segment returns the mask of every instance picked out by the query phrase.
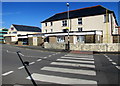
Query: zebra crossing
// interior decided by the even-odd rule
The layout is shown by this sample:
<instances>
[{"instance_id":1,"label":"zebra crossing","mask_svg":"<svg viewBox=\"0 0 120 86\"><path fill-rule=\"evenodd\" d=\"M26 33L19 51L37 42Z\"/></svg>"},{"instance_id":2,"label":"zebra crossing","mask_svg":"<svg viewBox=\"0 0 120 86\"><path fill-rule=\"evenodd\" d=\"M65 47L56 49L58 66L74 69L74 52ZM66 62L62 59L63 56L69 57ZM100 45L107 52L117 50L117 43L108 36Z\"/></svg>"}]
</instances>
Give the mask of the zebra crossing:
<instances>
[{"instance_id":1,"label":"zebra crossing","mask_svg":"<svg viewBox=\"0 0 120 86\"><path fill-rule=\"evenodd\" d=\"M93 55L84 55L72 54L69 54L65 55L61 57L55 61L50 63L50 65L46 66L44 66L44 67L40 69L41 73L33 73L32 76L34 80L44 82L50 83L63 84L75 84L73 85L78 84L94 84L94 86L97 86L96 74L95 67ZM26 77L26 79L31 79L28 77L30 76Z\"/></svg>"}]
</instances>

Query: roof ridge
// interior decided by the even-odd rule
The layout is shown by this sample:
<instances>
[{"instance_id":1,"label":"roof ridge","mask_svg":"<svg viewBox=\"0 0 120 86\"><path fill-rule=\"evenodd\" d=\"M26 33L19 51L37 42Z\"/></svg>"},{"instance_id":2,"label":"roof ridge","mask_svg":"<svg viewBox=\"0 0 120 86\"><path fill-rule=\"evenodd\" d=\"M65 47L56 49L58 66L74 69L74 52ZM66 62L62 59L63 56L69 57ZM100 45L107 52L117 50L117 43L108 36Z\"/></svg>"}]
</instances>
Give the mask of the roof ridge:
<instances>
[{"instance_id":1,"label":"roof ridge","mask_svg":"<svg viewBox=\"0 0 120 86\"><path fill-rule=\"evenodd\" d=\"M12 24L14 27L14 25L21 26L31 27L35 27L38 28L40 27L34 26L22 25Z\"/></svg>"},{"instance_id":2,"label":"roof ridge","mask_svg":"<svg viewBox=\"0 0 120 86\"><path fill-rule=\"evenodd\" d=\"M102 7L104 6L98 5L94 6L88 7L78 9L72 10L69 11L70 12L80 10L85 9L92 8L100 6ZM57 13L55 14L60 14L68 12L68 11L64 11L66 12Z\"/></svg>"}]
</instances>

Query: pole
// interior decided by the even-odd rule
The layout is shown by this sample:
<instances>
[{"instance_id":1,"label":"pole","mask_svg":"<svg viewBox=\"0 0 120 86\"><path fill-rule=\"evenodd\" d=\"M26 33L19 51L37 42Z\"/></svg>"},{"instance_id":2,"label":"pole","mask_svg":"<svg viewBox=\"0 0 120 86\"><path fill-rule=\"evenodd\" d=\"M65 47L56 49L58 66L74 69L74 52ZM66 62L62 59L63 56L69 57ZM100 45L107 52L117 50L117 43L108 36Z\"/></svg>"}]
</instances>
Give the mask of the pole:
<instances>
[{"instance_id":1,"label":"pole","mask_svg":"<svg viewBox=\"0 0 120 86\"><path fill-rule=\"evenodd\" d=\"M108 10L106 8L106 37L107 39L106 40L108 44Z\"/></svg>"},{"instance_id":2,"label":"pole","mask_svg":"<svg viewBox=\"0 0 120 86\"><path fill-rule=\"evenodd\" d=\"M21 52L19 51L18 50L17 54L24 67L26 71L28 74L28 75L30 78L34 86L38 86L37 85L31 75L25 64L22 59L19 53Z\"/></svg>"},{"instance_id":3,"label":"pole","mask_svg":"<svg viewBox=\"0 0 120 86\"><path fill-rule=\"evenodd\" d=\"M70 49L70 44L69 31L70 27L69 24L70 26L69 21L69 3L67 3L68 13L67 11L68 23L68 52Z\"/></svg>"}]
</instances>

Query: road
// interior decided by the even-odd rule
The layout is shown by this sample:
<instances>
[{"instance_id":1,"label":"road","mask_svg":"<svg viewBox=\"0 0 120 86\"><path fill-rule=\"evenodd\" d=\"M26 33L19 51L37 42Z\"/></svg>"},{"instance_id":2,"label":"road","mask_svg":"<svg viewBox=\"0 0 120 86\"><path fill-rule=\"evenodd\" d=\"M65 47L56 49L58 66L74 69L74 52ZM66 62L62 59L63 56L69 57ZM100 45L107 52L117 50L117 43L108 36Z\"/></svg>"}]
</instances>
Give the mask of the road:
<instances>
[{"instance_id":1,"label":"road","mask_svg":"<svg viewBox=\"0 0 120 86\"><path fill-rule=\"evenodd\" d=\"M55 84L55 86L59 85L59 84L63 85L72 86L83 86L83 84L86 86L103 86L103 84L109 86L120 86L120 82L119 84L120 78L120 66L118 66L120 62L119 55L115 54L114 55L110 54L97 54L93 55L81 54L75 54L63 52L57 52L45 51L28 49L16 47L9 45L3 45L2 50L2 80L3 86L5 86L5 84L17 85L17 84L26 86L28 84L32 84L32 83L23 66L19 58L16 53L17 51L21 51L21 54L20 54L24 61L29 61L30 63L29 67L28 65L27 67L36 83L41 86L47 85L48 86L51 84Z\"/></svg>"}]
</instances>

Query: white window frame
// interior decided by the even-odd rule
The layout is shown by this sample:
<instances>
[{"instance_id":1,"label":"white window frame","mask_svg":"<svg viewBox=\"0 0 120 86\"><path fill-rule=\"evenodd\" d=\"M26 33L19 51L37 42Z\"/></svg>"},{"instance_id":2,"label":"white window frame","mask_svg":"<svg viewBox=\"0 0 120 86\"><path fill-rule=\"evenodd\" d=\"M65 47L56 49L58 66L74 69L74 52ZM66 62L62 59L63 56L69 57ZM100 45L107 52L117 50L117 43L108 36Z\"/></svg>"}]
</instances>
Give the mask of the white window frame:
<instances>
[{"instance_id":1,"label":"white window frame","mask_svg":"<svg viewBox=\"0 0 120 86\"><path fill-rule=\"evenodd\" d=\"M82 25L83 21L82 23L82 17L79 17L78 20L78 25Z\"/></svg>"},{"instance_id":2,"label":"white window frame","mask_svg":"<svg viewBox=\"0 0 120 86\"><path fill-rule=\"evenodd\" d=\"M62 26L67 26L67 20L62 20Z\"/></svg>"},{"instance_id":3,"label":"white window frame","mask_svg":"<svg viewBox=\"0 0 120 86\"><path fill-rule=\"evenodd\" d=\"M78 29L79 32L83 31L83 28L81 27L79 28Z\"/></svg>"}]
</instances>

